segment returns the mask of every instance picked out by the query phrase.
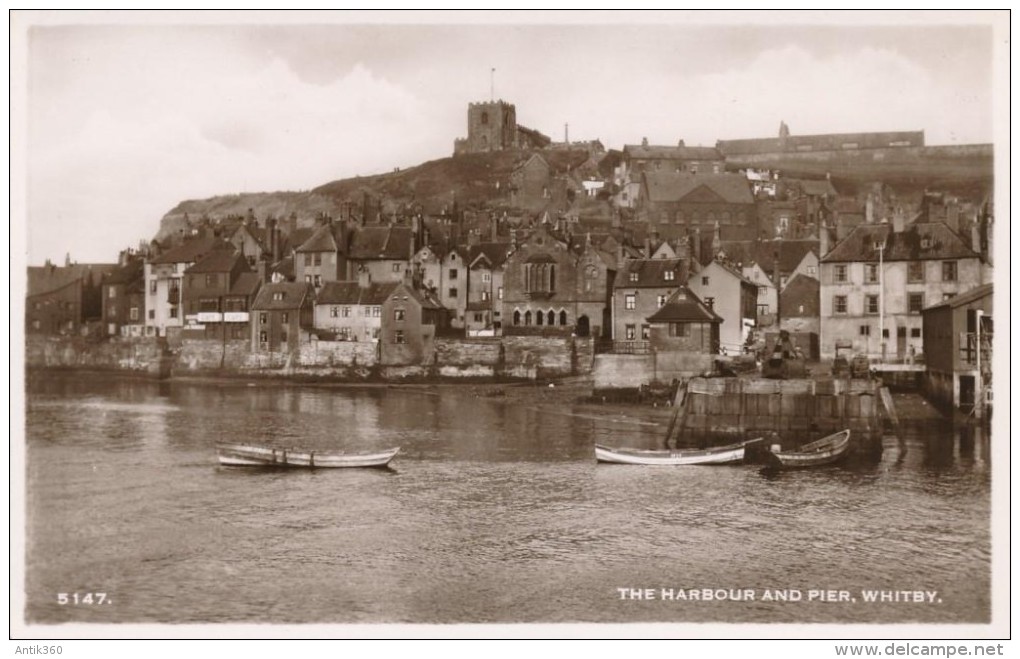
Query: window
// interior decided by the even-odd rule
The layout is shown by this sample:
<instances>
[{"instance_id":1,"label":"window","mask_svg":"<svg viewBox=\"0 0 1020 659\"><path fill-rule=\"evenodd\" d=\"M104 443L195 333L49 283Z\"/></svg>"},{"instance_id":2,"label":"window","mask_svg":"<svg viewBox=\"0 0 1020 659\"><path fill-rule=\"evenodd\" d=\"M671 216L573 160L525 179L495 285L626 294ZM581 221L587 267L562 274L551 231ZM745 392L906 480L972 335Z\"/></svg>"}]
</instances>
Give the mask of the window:
<instances>
[{"instance_id":1,"label":"window","mask_svg":"<svg viewBox=\"0 0 1020 659\"><path fill-rule=\"evenodd\" d=\"M309 268L312 264L312 257L311 253L305 253L304 256L304 265Z\"/></svg>"},{"instance_id":2,"label":"window","mask_svg":"<svg viewBox=\"0 0 1020 659\"><path fill-rule=\"evenodd\" d=\"M924 262L920 261L908 262L908 283L919 283L924 281Z\"/></svg>"},{"instance_id":3,"label":"window","mask_svg":"<svg viewBox=\"0 0 1020 659\"><path fill-rule=\"evenodd\" d=\"M867 263L865 266L865 279L866 283L877 283L879 279L878 264L871 263Z\"/></svg>"},{"instance_id":4,"label":"window","mask_svg":"<svg viewBox=\"0 0 1020 659\"><path fill-rule=\"evenodd\" d=\"M949 299L953 298L955 294L951 293L943 293L943 301L949 300Z\"/></svg>"},{"instance_id":5,"label":"window","mask_svg":"<svg viewBox=\"0 0 1020 659\"><path fill-rule=\"evenodd\" d=\"M316 266L321 266L322 262L322 254L317 252L313 254L313 265Z\"/></svg>"},{"instance_id":6,"label":"window","mask_svg":"<svg viewBox=\"0 0 1020 659\"><path fill-rule=\"evenodd\" d=\"M483 314L481 313L475 313L474 316L474 321L477 323L483 322Z\"/></svg>"},{"instance_id":7,"label":"window","mask_svg":"<svg viewBox=\"0 0 1020 659\"><path fill-rule=\"evenodd\" d=\"M544 321L545 317L543 313L544 312L538 311L536 314L535 321L536 319L536 325L540 326L544 324Z\"/></svg>"},{"instance_id":8,"label":"window","mask_svg":"<svg viewBox=\"0 0 1020 659\"><path fill-rule=\"evenodd\" d=\"M149 311L148 309L148 316L149 320L154 320L155 318L155 311L154 309L150 309Z\"/></svg>"},{"instance_id":9,"label":"window","mask_svg":"<svg viewBox=\"0 0 1020 659\"><path fill-rule=\"evenodd\" d=\"M889 338L889 328L888 330L887 328L882 330L882 338L887 339Z\"/></svg>"},{"instance_id":10,"label":"window","mask_svg":"<svg viewBox=\"0 0 1020 659\"><path fill-rule=\"evenodd\" d=\"M405 309L399 308L394 310L394 319L397 321L401 321L405 320Z\"/></svg>"},{"instance_id":11,"label":"window","mask_svg":"<svg viewBox=\"0 0 1020 659\"><path fill-rule=\"evenodd\" d=\"M351 317L351 307L349 306L343 306L341 310L341 313L343 318L347 318Z\"/></svg>"},{"instance_id":12,"label":"window","mask_svg":"<svg viewBox=\"0 0 1020 659\"><path fill-rule=\"evenodd\" d=\"M758 296L759 298L763 298L767 296L767 287L763 286L759 286L761 287L758 287Z\"/></svg>"},{"instance_id":13,"label":"window","mask_svg":"<svg viewBox=\"0 0 1020 659\"><path fill-rule=\"evenodd\" d=\"M648 340L650 335L650 326L647 324L642 324L641 329L641 340Z\"/></svg>"},{"instance_id":14,"label":"window","mask_svg":"<svg viewBox=\"0 0 1020 659\"><path fill-rule=\"evenodd\" d=\"M760 316L767 315L769 312L769 305L765 304L758 304L757 307L757 314Z\"/></svg>"},{"instance_id":15,"label":"window","mask_svg":"<svg viewBox=\"0 0 1020 659\"><path fill-rule=\"evenodd\" d=\"M483 125L487 125L489 122L489 116L487 112L482 112L481 115L480 119L480 123Z\"/></svg>"},{"instance_id":16,"label":"window","mask_svg":"<svg viewBox=\"0 0 1020 659\"><path fill-rule=\"evenodd\" d=\"M551 326L552 325L554 325L555 321L555 316L554 311L550 310L547 315L547 324Z\"/></svg>"},{"instance_id":17,"label":"window","mask_svg":"<svg viewBox=\"0 0 1020 659\"><path fill-rule=\"evenodd\" d=\"M636 326L633 324L627 324L625 328L625 337L627 341L632 341L636 339Z\"/></svg>"},{"instance_id":18,"label":"window","mask_svg":"<svg viewBox=\"0 0 1020 659\"><path fill-rule=\"evenodd\" d=\"M179 308L176 306L171 306L170 309L170 318L174 319L178 318Z\"/></svg>"},{"instance_id":19,"label":"window","mask_svg":"<svg viewBox=\"0 0 1020 659\"><path fill-rule=\"evenodd\" d=\"M503 287L498 287L497 296L498 299L501 300L503 299Z\"/></svg>"},{"instance_id":20,"label":"window","mask_svg":"<svg viewBox=\"0 0 1020 659\"><path fill-rule=\"evenodd\" d=\"M868 295L865 297L866 307L866 313L871 314L879 314L879 296L875 295Z\"/></svg>"},{"instance_id":21,"label":"window","mask_svg":"<svg viewBox=\"0 0 1020 659\"><path fill-rule=\"evenodd\" d=\"M491 281L491 273L489 272L483 272L482 275L482 282L485 283L490 283Z\"/></svg>"},{"instance_id":22,"label":"window","mask_svg":"<svg viewBox=\"0 0 1020 659\"><path fill-rule=\"evenodd\" d=\"M481 291L481 301L489 301L489 292L487 291Z\"/></svg>"},{"instance_id":23,"label":"window","mask_svg":"<svg viewBox=\"0 0 1020 659\"><path fill-rule=\"evenodd\" d=\"M138 307L131 307L129 311L129 319L132 321L137 321L139 318L139 311Z\"/></svg>"},{"instance_id":24,"label":"window","mask_svg":"<svg viewBox=\"0 0 1020 659\"><path fill-rule=\"evenodd\" d=\"M458 289L456 288L449 288L448 292L448 296L452 298L454 298L458 297Z\"/></svg>"},{"instance_id":25,"label":"window","mask_svg":"<svg viewBox=\"0 0 1020 659\"><path fill-rule=\"evenodd\" d=\"M513 316L513 325L518 326L520 325L521 319L521 315L519 310L515 310Z\"/></svg>"},{"instance_id":26,"label":"window","mask_svg":"<svg viewBox=\"0 0 1020 659\"><path fill-rule=\"evenodd\" d=\"M944 261L942 264L942 281L947 282L955 282L957 279L957 263L954 261Z\"/></svg>"},{"instance_id":27,"label":"window","mask_svg":"<svg viewBox=\"0 0 1020 659\"><path fill-rule=\"evenodd\" d=\"M924 293L908 293L908 312L912 314L920 313L924 306Z\"/></svg>"},{"instance_id":28,"label":"window","mask_svg":"<svg viewBox=\"0 0 1020 659\"><path fill-rule=\"evenodd\" d=\"M567 314L565 310L564 310L560 312L559 317L559 323L562 327L563 326L567 325Z\"/></svg>"},{"instance_id":29,"label":"window","mask_svg":"<svg viewBox=\"0 0 1020 659\"><path fill-rule=\"evenodd\" d=\"M115 306L111 306L109 309L109 316L112 318L116 317L117 308Z\"/></svg>"},{"instance_id":30,"label":"window","mask_svg":"<svg viewBox=\"0 0 1020 659\"><path fill-rule=\"evenodd\" d=\"M205 279L205 287L209 288L210 287L215 287L218 283L218 276L215 274L206 274Z\"/></svg>"},{"instance_id":31,"label":"window","mask_svg":"<svg viewBox=\"0 0 1020 659\"><path fill-rule=\"evenodd\" d=\"M456 269L450 269L449 272L449 280L453 280L457 279L458 275L458 270Z\"/></svg>"},{"instance_id":32,"label":"window","mask_svg":"<svg viewBox=\"0 0 1020 659\"><path fill-rule=\"evenodd\" d=\"M708 286L709 284L709 277L704 275L701 279L701 281L703 286Z\"/></svg>"},{"instance_id":33,"label":"window","mask_svg":"<svg viewBox=\"0 0 1020 659\"><path fill-rule=\"evenodd\" d=\"M630 310L634 310L636 307L636 294L625 294L625 309Z\"/></svg>"},{"instance_id":34,"label":"window","mask_svg":"<svg viewBox=\"0 0 1020 659\"><path fill-rule=\"evenodd\" d=\"M673 270L666 270L664 273L664 280L667 281L671 281L675 280L675 271Z\"/></svg>"},{"instance_id":35,"label":"window","mask_svg":"<svg viewBox=\"0 0 1020 659\"><path fill-rule=\"evenodd\" d=\"M395 272L400 272L401 270L401 264L399 263L393 263L392 266L392 271Z\"/></svg>"},{"instance_id":36,"label":"window","mask_svg":"<svg viewBox=\"0 0 1020 659\"><path fill-rule=\"evenodd\" d=\"M288 339L288 335L286 329L282 329L280 335L280 339L281 343L287 343Z\"/></svg>"},{"instance_id":37,"label":"window","mask_svg":"<svg viewBox=\"0 0 1020 659\"><path fill-rule=\"evenodd\" d=\"M321 275L314 275L313 283L316 288L320 288L322 284Z\"/></svg>"},{"instance_id":38,"label":"window","mask_svg":"<svg viewBox=\"0 0 1020 659\"><path fill-rule=\"evenodd\" d=\"M870 336L870 325L860 325L859 328L859 336Z\"/></svg>"},{"instance_id":39,"label":"window","mask_svg":"<svg viewBox=\"0 0 1020 659\"><path fill-rule=\"evenodd\" d=\"M707 297L703 299L706 305L710 310L714 310L714 297Z\"/></svg>"},{"instance_id":40,"label":"window","mask_svg":"<svg viewBox=\"0 0 1020 659\"><path fill-rule=\"evenodd\" d=\"M921 336L921 328L911 328L910 330L910 334L911 338L920 338Z\"/></svg>"},{"instance_id":41,"label":"window","mask_svg":"<svg viewBox=\"0 0 1020 659\"><path fill-rule=\"evenodd\" d=\"M532 312L529 310L525 312L524 317L524 324L529 327L532 323Z\"/></svg>"},{"instance_id":42,"label":"window","mask_svg":"<svg viewBox=\"0 0 1020 659\"><path fill-rule=\"evenodd\" d=\"M116 290L114 287L110 286L108 290L108 297L113 300L116 296Z\"/></svg>"},{"instance_id":43,"label":"window","mask_svg":"<svg viewBox=\"0 0 1020 659\"><path fill-rule=\"evenodd\" d=\"M150 294L156 295L157 291L157 280L153 279L150 282Z\"/></svg>"},{"instance_id":44,"label":"window","mask_svg":"<svg viewBox=\"0 0 1020 659\"><path fill-rule=\"evenodd\" d=\"M833 312L836 314L847 314L847 296L843 295L838 295L833 297Z\"/></svg>"},{"instance_id":45,"label":"window","mask_svg":"<svg viewBox=\"0 0 1020 659\"><path fill-rule=\"evenodd\" d=\"M281 314L281 322L286 325L289 321L289 315L286 311Z\"/></svg>"},{"instance_id":46,"label":"window","mask_svg":"<svg viewBox=\"0 0 1020 659\"><path fill-rule=\"evenodd\" d=\"M268 342L268 333L265 331L261 331L259 335L260 340L261 341L259 342L264 344Z\"/></svg>"},{"instance_id":47,"label":"window","mask_svg":"<svg viewBox=\"0 0 1020 659\"><path fill-rule=\"evenodd\" d=\"M285 297L285 293L281 291L278 291L273 293L272 298L275 301L283 301Z\"/></svg>"},{"instance_id":48,"label":"window","mask_svg":"<svg viewBox=\"0 0 1020 659\"><path fill-rule=\"evenodd\" d=\"M312 275L305 275L304 280L307 283L311 284L313 280L312 277Z\"/></svg>"},{"instance_id":49,"label":"window","mask_svg":"<svg viewBox=\"0 0 1020 659\"><path fill-rule=\"evenodd\" d=\"M667 299L667 295L658 295L657 298L657 307L660 308L665 305Z\"/></svg>"},{"instance_id":50,"label":"window","mask_svg":"<svg viewBox=\"0 0 1020 659\"><path fill-rule=\"evenodd\" d=\"M629 275L629 281L634 282L638 282L639 280L639 273L637 272L630 272Z\"/></svg>"},{"instance_id":51,"label":"window","mask_svg":"<svg viewBox=\"0 0 1020 659\"><path fill-rule=\"evenodd\" d=\"M330 308L330 316L331 318L335 318L339 317L339 307L333 306L331 307Z\"/></svg>"},{"instance_id":52,"label":"window","mask_svg":"<svg viewBox=\"0 0 1020 659\"><path fill-rule=\"evenodd\" d=\"M843 283L847 282L847 266L842 264L834 266L834 282L839 283Z\"/></svg>"},{"instance_id":53,"label":"window","mask_svg":"<svg viewBox=\"0 0 1020 659\"><path fill-rule=\"evenodd\" d=\"M215 312L219 311L219 307L218 300L214 298L204 298L199 301L199 312Z\"/></svg>"},{"instance_id":54,"label":"window","mask_svg":"<svg viewBox=\"0 0 1020 659\"><path fill-rule=\"evenodd\" d=\"M816 277L817 275L817 267L812 265L813 266L807 266L807 273L809 276Z\"/></svg>"},{"instance_id":55,"label":"window","mask_svg":"<svg viewBox=\"0 0 1020 659\"><path fill-rule=\"evenodd\" d=\"M381 317L381 306L374 306L372 309L372 317L376 318Z\"/></svg>"},{"instance_id":56,"label":"window","mask_svg":"<svg viewBox=\"0 0 1020 659\"><path fill-rule=\"evenodd\" d=\"M261 312L259 315L259 320L260 324L264 325L268 323L268 316L266 312Z\"/></svg>"},{"instance_id":57,"label":"window","mask_svg":"<svg viewBox=\"0 0 1020 659\"><path fill-rule=\"evenodd\" d=\"M686 338L690 336L690 323L670 323L669 328L669 333L670 337L679 338Z\"/></svg>"}]
</instances>

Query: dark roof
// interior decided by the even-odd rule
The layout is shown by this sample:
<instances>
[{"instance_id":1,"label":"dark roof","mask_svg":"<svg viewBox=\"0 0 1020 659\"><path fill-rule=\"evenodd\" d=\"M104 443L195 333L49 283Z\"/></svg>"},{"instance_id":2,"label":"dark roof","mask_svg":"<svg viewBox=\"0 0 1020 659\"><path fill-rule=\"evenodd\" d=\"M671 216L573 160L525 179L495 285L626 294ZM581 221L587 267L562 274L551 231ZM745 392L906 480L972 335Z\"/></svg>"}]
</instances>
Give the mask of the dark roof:
<instances>
[{"instance_id":1,"label":"dark roof","mask_svg":"<svg viewBox=\"0 0 1020 659\"><path fill-rule=\"evenodd\" d=\"M616 280L617 288L672 288L682 284L686 279L686 269L683 259L673 258L671 259L647 259L625 260L621 273ZM668 270L675 273L673 279L666 279L665 274ZM631 280L631 273L637 273L637 281Z\"/></svg>"},{"instance_id":2,"label":"dark roof","mask_svg":"<svg viewBox=\"0 0 1020 659\"><path fill-rule=\"evenodd\" d=\"M643 175L650 202L681 202L693 192L703 187L713 192L727 203L742 204L754 204L754 199L746 177L736 174L693 174L681 172L657 171L645 172Z\"/></svg>"},{"instance_id":3,"label":"dark roof","mask_svg":"<svg viewBox=\"0 0 1020 659\"><path fill-rule=\"evenodd\" d=\"M966 258L979 258L979 254L971 249L961 238L942 222L925 223L916 223L906 226L902 232L895 233L891 224L863 224L857 226L827 254L822 257L822 262L879 261L879 251L875 247L876 243L884 245L883 261L909 261Z\"/></svg>"},{"instance_id":4,"label":"dark roof","mask_svg":"<svg viewBox=\"0 0 1020 659\"><path fill-rule=\"evenodd\" d=\"M422 308L431 309L442 309L443 306L438 298L430 291L420 289L416 289L404 283L401 283L396 285L387 297L387 299L402 292L415 299Z\"/></svg>"},{"instance_id":5,"label":"dark roof","mask_svg":"<svg viewBox=\"0 0 1020 659\"><path fill-rule=\"evenodd\" d=\"M479 257L483 257L492 268L498 268L502 266L512 248L510 242L485 242L471 246L469 252L468 263L473 265Z\"/></svg>"},{"instance_id":6,"label":"dark roof","mask_svg":"<svg viewBox=\"0 0 1020 659\"><path fill-rule=\"evenodd\" d=\"M813 180L801 179L799 180L787 180L787 182L795 182L800 188L803 193L808 196L835 196L838 194L830 180Z\"/></svg>"},{"instance_id":7,"label":"dark roof","mask_svg":"<svg viewBox=\"0 0 1020 659\"><path fill-rule=\"evenodd\" d=\"M104 277L103 282L104 285L116 285L129 284L139 280L144 280L144 260L141 258L134 258L126 264L122 266L118 266Z\"/></svg>"},{"instance_id":8,"label":"dark roof","mask_svg":"<svg viewBox=\"0 0 1020 659\"><path fill-rule=\"evenodd\" d=\"M982 298L993 294L993 284L989 283L978 286L964 293L956 295L939 303L926 307L923 311L944 307L956 308L970 303Z\"/></svg>"},{"instance_id":9,"label":"dark roof","mask_svg":"<svg viewBox=\"0 0 1020 659\"><path fill-rule=\"evenodd\" d=\"M243 295L248 296L252 295L258 290L261 285L261 279L258 273L254 272L243 272L238 277L231 288L230 295Z\"/></svg>"},{"instance_id":10,"label":"dark roof","mask_svg":"<svg viewBox=\"0 0 1020 659\"><path fill-rule=\"evenodd\" d=\"M411 227L360 227L353 234L349 251L349 258L361 260L386 259L406 260L410 258L413 236Z\"/></svg>"},{"instance_id":11,"label":"dark roof","mask_svg":"<svg viewBox=\"0 0 1020 659\"><path fill-rule=\"evenodd\" d=\"M218 250L209 253L203 257L193 265L185 270L185 274L214 273L232 272L239 261L241 261L243 265L242 271L250 271L246 259L237 252L222 250Z\"/></svg>"},{"instance_id":12,"label":"dark roof","mask_svg":"<svg viewBox=\"0 0 1020 659\"><path fill-rule=\"evenodd\" d=\"M289 249L295 249L303 244L310 239L317 229L317 227L304 227L302 228L297 228L286 236L286 240L289 246Z\"/></svg>"},{"instance_id":13,"label":"dark roof","mask_svg":"<svg viewBox=\"0 0 1020 659\"><path fill-rule=\"evenodd\" d=\"M631 159L652 159L685 161L692 160L702 161L707 160L723 160L723 155L714 147L702 147L643 145L625 145L623 154Z\"/></svg>"},{"instance_id":14,"label":"dark roof","mask_svg":"<svg viewBox=\"0 0 1020 659\"><path fill-rule=\"evenodd\" d=\"M290 255L283 258L277 263L273 265L271 272L282 276L287 279L292 280L295 276L295 265L293 256Z\"/></svg>"},{"instance_id":15,"label":"dark roof","mask_svg":"<svg viewBox=\"0 0 1020 659\"><path fill-rule=\"evenodd\" d=\"M252 305L252 309L261 311L274 310L291 310L300 309L307 298L311 297L312 285L305 282L280 282L278 283L269 283L263 286ZM283 300L274 299L275 293L283 293Z\"/></svg>"},{"instance_id":16,"label":"dark roof","mask_svg":"<svg viewBox=\"0 0 1020 659\"><path fill-rule=\"evenodd\" d=\"M94 284L104 283L104 278L117 268L117 264L73 264L68 266L56 266L52 265L38 266L31 266L27 268L27 295L32 296L52 292L65 287L79 280L91 277Z\"/></svg>"},{"instance_id":17,"label":"dark roof","mask_svg":"<svg viewBox=\"0 0 1020 659\"><path fill-rule=\"evenodd\" d=\"M820 280L797 273L780 292L780 311L783 317L818 317L820 313ZM803 311L799 310L802 305L804 307Z\"/></svg>"},{"instance_id":18,"label":"dark roof","mask_svg":"<svg viewBox=\"0 0 1020 659\"><path fill-rule=\"evenodd\" d=\"M325 283L318 293L316 300L316 305L381 305L399 284L395 282L372 283L367 287L362 287L358 281L334 281Z\"/></svg>"},{"instance_id":19,"label":"dark roof","mask_svg":"<svg viewBox=\"0 0 1020 659\"><path fill-rule=\"evenodd\" d=\"M338 243L336 232L341 228L331 224L323 224L317 228L309 238L295 248L295 252L334 252L338 251Z\"/></svg>"},{"instance_id":20,"label":"dark roof","mask_svg":"<svg viewBox=\"0 0 1020 659\"><path fill-rule=\"evenodd\" d=\"M776 257L778 253L781 274L787 274L793 271L800 263L806 254L813 250L817 255L819 248L819 240L803 239L805 240L787 240L721 241L720 248L731 262L747 266L756 263L771 277L774 271Z\"/></svg>"},{"instance_id":21,"label":"dark roof","mask_svg":"<svg viewBox=\"0 0 1020 659\"><path fill-rule=\"evenodd\" d=\"M709 322L720 323L724 321L703 303L695 294L685 287L682 287L673 293L663 306L646 319L651 323L686 322Z\"/></svg>"},{"instance_id":22,"label":"dark roof","mask_svg":"<svg viewBox=\"0 0 1020 659\"><path fill-rule=\"evenodd\" d=\"M207 254L213 251L235 251L233 245L215 236L205 236L190 239L182 244L169 250L150 260L150 263L157 264L182 263L195 263Z\"/></svg>"}]
</instances>

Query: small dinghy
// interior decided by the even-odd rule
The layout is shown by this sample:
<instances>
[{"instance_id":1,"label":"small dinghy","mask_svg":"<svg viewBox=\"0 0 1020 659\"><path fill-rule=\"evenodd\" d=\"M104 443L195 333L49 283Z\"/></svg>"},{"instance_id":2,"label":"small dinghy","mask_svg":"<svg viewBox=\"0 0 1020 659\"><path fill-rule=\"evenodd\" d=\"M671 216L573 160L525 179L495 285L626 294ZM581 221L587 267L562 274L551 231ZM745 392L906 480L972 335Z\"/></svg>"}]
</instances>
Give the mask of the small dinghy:
<instances>
[{"instance_id":1,"label":"small dinghy","mask_svg":"<svg viewBox=\"0 0 1020 659\"><path fill-rule=\"evenodd\" d=\"M831 464L840 460L847 454L850 444L850 430L846 429L802 446L794 451L771 451L767 453L771 467L785 469L804 468Z\"/></svg>"},{"instance_id":2,"label":"small dinghy","mask_svg":"<svg viewBox=\"0 0 1020 659\"><path fill-rule=\"evenodd\" d=\"M597 462L620 464L645 465L716 465L740 463L744 460L746 447L750 445L763 441L762 437L735 444L705 449L649 450L608 447L599 445L594 446Z\"/></svg>"},{"instance_id":3,"label":"small dinghy","mask_svg":"<svg viewBox=\"0 0 1020 659\"><path fill-rule=\"evenodd\" d=\"M291 448L286 449L266 446L245 444L217 444L219 463L225 466L292 467L315 468L373 467L384 467L398 454L400 447L372 452L353 453L332 451L315 451Z\"/></svg>"}]
</instances>

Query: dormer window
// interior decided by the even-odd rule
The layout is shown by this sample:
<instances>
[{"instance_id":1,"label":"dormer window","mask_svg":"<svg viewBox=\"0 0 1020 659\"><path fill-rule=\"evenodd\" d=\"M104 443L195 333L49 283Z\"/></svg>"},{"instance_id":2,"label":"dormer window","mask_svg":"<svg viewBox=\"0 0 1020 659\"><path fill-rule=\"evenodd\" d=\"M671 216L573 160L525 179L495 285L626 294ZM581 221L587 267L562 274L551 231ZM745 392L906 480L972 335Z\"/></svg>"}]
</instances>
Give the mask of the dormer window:
<instances>
[{"instance_id":1,"label":"dormer window","mask_svg":"<svg viewBox=\"0 0 1020 659\"><path fill-rule=\"evenodd\" d=\"M273 295L273 300L276 301L283 301L285 297L285 293L281 291L282 292L274 292Z\"/></svg>"},{"instance_id":2,"label":"dormer window","mask_svg":"<svg viewBox=\"0 0 1020 659\"><path fill-rule=\"evenodd\" d=\"M924 236L921 240L921 249L930 249L932 244L931 236Z\"/></svg>"},{"instance_id":3,"label":"dormer window","mask_svg":"<svg viewBox=\"0 0 1020 659\"><path fill-rule=\"evenodd\" d=\"M668 270L664 272L664 279L667 281L673 281L675 278L675 272L672 270Z\"/></svg>"},{"instance_id":4,"label":"dormer window","mask_svg":"<svg viewBox=\"0 0 1020 659\"><path fill-rule=\"evenodd\" d=\"M635 282L639 281L639 273L635 272L631 272L630 274L629 272L629 279L631 282Z\"/></svg>"}]
</instances>

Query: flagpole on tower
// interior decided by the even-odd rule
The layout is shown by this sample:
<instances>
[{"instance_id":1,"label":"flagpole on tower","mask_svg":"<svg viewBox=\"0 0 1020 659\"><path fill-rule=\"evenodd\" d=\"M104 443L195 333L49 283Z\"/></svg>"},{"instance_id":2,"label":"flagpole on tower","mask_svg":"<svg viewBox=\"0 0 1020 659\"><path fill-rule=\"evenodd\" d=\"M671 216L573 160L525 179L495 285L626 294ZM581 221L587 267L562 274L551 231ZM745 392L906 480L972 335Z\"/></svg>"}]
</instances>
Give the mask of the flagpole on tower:
<instances>
[{"instance_id":1,"label":"flagpole on tower","mask_svg":"<svg viewBox=\"0 0 1020 659\"><path fill-rule=\"evenodd\" d=\"M496 69L493 67L490 72L490 102L494 102L494 74Z\"/></svg>"}]
</instances>

